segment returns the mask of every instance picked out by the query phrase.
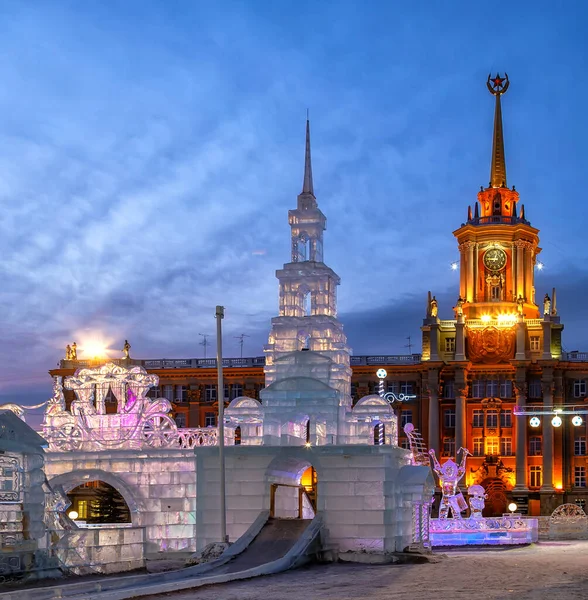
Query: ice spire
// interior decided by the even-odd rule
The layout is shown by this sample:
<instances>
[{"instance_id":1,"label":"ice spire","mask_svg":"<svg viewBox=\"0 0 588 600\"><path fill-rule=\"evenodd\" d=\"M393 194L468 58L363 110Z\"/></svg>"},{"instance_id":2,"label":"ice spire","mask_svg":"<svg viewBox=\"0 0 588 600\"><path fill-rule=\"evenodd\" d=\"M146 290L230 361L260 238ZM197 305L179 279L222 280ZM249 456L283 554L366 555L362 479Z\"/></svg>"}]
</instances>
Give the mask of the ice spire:
<instances>
[{"instance_id":1,"label":"ice spire","mask_svg":"<svg viewBox=\"0 0 588 600\"><path fill-rule=\"evenodd\" d=\"M495 77L488 76L487 85L489 91L496 97L493 137L493 142L491 162L490 187L495 188L506 187L507 183L502 121L501 104L500 98L507 90L509 86L509 81L508 76L505 72L505 78L501 78L497 72Z\"/></svg>"},{"instance_id":2,"label":"ice spire","mask_svg":"<svg viewBox=\"0 0 588 600\"><path fill-rule=\"evenodd\" d=\"M306 131L306 137L305 160L304 174L302 194L311 194L313 197L314 195L312 172L311 155L310 144L310 128L308 116L307 112Z\"/></svg>"}]
</instances>

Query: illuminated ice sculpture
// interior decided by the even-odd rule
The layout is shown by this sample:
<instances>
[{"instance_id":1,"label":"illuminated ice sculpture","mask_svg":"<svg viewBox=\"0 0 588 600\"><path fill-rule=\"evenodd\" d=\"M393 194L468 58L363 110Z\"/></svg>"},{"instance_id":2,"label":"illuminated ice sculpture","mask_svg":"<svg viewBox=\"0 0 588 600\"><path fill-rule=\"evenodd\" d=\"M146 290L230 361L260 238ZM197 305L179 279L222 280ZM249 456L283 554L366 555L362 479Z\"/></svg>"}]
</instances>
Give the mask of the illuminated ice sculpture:
<instances>
[{"instance_id":1,"label":"illuminated ice sculpture","mask_svg":"<svg viewBox=\"0 0 588 600\"><path fill-rule=\"evenodd\" d=\"M439 512L439 519L447 519L451 509L453 519L462 519L461 513L467 509L467 504L462 494L458 488L458 484L465 473L465 468L467 456L472 454L465 448L460 448L457 453L462 452L462 457L458 466L451 458L442 465L437 460L434 449L428 450L433 462L433 470L438 478L442 493L442 497Z\"/></svg>"},{"instance_id":2,"label":"illuminated ice sculpture","mask_svg":"<svg viewBox=\"0 0 588 600\"><path fill-rule=\"evenodd\" d=\"M483 510L485 506L485 501L488 497L483 486L479 485L471 485L468 489L470 509L471 510L470 517L472 519L481 519Z\"/></svg>"}]
</instances>

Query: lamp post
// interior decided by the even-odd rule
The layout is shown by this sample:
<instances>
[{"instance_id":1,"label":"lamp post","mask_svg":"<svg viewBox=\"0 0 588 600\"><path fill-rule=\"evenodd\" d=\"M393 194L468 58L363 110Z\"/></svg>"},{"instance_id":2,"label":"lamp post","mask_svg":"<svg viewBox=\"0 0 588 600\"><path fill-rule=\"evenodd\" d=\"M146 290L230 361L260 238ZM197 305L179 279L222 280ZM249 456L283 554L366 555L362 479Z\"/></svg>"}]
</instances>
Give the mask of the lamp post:
<instances>
[{"instance_id":1,"label":"lamp post","mask_svg":"<svg viewBox=\"0 0 588 600\"><path fill-rule=\"evenodd\" d=\"M228 542L228 537L226 531L226 502L225 479L224 435L224 389L223 374L222 351L222 320L224 317L224 307L217 305L215 314L217 330L217 366L218 410L218 439L219 451L220 473L220 494L221 542Z\"/></svg>"}]
</instances>

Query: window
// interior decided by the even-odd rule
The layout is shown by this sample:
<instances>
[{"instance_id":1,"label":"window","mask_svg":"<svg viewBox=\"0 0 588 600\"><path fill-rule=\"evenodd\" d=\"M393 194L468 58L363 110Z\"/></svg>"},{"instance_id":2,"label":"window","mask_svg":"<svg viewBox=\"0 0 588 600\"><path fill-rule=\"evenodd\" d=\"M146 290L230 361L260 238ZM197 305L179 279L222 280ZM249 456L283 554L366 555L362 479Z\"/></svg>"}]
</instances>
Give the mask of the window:
<instances>
[{"instance_id":1,"label":"window","mask_svg":"<svg viewBox=\"0 0 588 600\"><path fill-rule=\"evenodd\" d=\"M472 397L475 398L483 398L484 396L485 389L484 388L484 380L478 379L472 381Z\"/></svg>"},{"instance_id":2,"label":"window","mask_svg":"<svg viewBox=\"0 0 588 600\"><path fill-rule=\"evenodd\" d=\"M530 478L529 487L533 488L537 488L541 487L542 483L542 466L531 466L529 470L530 472Z\"/></svg>"},{"instance_id":3,"label":"window","mask_svg":"<svg viewBox=\"0 0 588 600\"><path fill-rule=\"evenodd\" d=\"M398 394L399 392L399 382L397 381L392 381L388 383L388 387L387 391L390 393Z\"/></svg>"},{"instance_id":4,"label":"window","mask_svg":"<svg viewBox=\"0 0 588 600\"><path fill-rule=\"evenodd\" d=\"M164 385L163 388L163 397L171 402L173 401L173 385Z\"/></svg>"},{"instance_id":5,"label":"window","mask_svg":"<svg viewBox=\"0 0 588 600\"><path fill-rule=\"evenodd\" d=\"M177 413L174 420L178 428L185 428L186 426L186 414L184 413Z\"/></svg>"},{"instance_id":6,"label":"window","mask_svg":"<svg viewBox=\"0 0 588 600\"><path fill-rule=\"evenodd\" d=\"M500 413L500 424L502 428L511 428L512 426L512 412L509 408L508 410L502 410Z\"/></svg>"},{"instance_id":7,"label":"window","mask_svg":"<svg viewBox=\"0 0 588 600\"><path fill-rule=\"evenodd\" d=\"M444 438L443 441L443 455L446 456L451 456L451 457L455 456L455 439L453 438Z\"/></svg>"},{"instance_id":8,"label":"window","mask_svg":"<svg viewBox=\"0 0 588 600\"><path fill-rule=\"evenodd\" d=\"M230 399L232 400L243 395L243 386L240 384L233 384L231 390L231 397Z\"/></svg>"},{"instance_id":9,"label":"window","mask_svg":"<svg viewBox=\"0 0 588 600\"><path fill-rule=\"evenodd\" d=\"M149 389L149 390L147 394L147 397L154 399L161 397L160 390L159 386L154 386Z\"/></svg>"},{"instance_id":10,"label":"window","mask_svg":"<svg viewBox=\"0 0 588 600\"><path fill-rule=\"evenodd\" d=\"M574 397L576 398L585 397L586 395L586 380L575 380L574 383Z\"/></svg>"},{"instance_id":11,"label":"window","mask_svg":"<svg viewBox=\"0 0 588 600\"><path fill-rule=\"evenodd\" d=\"M540 456L542 453L542 438L539 436L531 436L529 439L529 456Z\"/></svg>"},{"instance_id":12,"label":"window","mask_svg":"<svg viewBox=\"0 0 588 600\"><path fill-rule=\"evenodd\" d=\"M486 395L489 397L497 397L499 394L499 380L495 380L489 379L491 380L487 380L486 391Z\"/></svg>"},{"instance_id":13,"label":"window","mask_svg":"<svg viewBox=\"0 0 588 600\"><path fill-rule=\"evenodd\" d=\"M399 443L400 447L407 450L410 450L410 446L409 441L407 438L400 438Z\"/></svg>"},{"instance_id":14,"label":"window","mask_svg":"<svg viewBox=\"0 0 588 600\"><path fill-rule=\"evenodd\" d=\"M205 427L215 427L216 425L216 414L213 412L206 412L205 415L205 424L204 422Z\"/></svg>"},{"instance_id":15,"label":"window","mask_svg":"<svg viewBox=\"0 0 588 600\"><path fill-rule=\"evenodd\" d=\"M497 428L498 426L498 411L493 409L492 410L488 410L486 414L486 427L489 428Z\"/></svg>"},{"instance_id":16,"label":"window","mask_svg":"<svg viewBox=\"0 0 588 600\"><path fill-rule=\"evenodd\" d=\"M403 381L401 382L400 383L400 393L407 395L409 395L413 394L414 384L414 382L410 381Z\"/></svg>"},{"instance_id":17,"label":"window","mask_svg":"<svg viewBox=\"0 0 588 600\"><path fill-rule=\"evenodd\" d=\"M479 437L477 438L473 438L473 452L474 456L482 456L484 452L484 438Z\"/></svg>"},{"instance_id":18,"label":"window","mask_svg":"<svg viewBox=\"0 0 588 600\"><path fill-rule=\"evenodd\" d=\"M510 380L501 380L500 383L500 398L511 398L513 397L512 386L512 381Z\"/></svg>"},{"instance_id":19,"label":"window","mask_svg":"<svg viewBox=\"0 0 588 600\"><path fill-rule=\"evenodd\" d=\"M480 409L474 409L473 412L473 427L483 427L484 421L484 411Z\"/></svg>"},{"instance_id":20,"label":"window","mask_svg":"<svg viewBox=\"0 0 588 600\"><path fill-rule=\"evenodd\" d=\"M444 398L455 398L455 384L454 380L448 380L444 382L443 393Z\"/></svg>"},{"instance_id":21,"label":"window","mask_svg":"<svg viewBox=\"0 0 588 600\"><path fill-rule=\"evenodd\" d=\"M401 412L401 425L403 428L406 424L410 423L413 423L413 418L412 409L403 409Z\"/></svg>"},{"instance_id":22,"label":"window","mask_svg":"<svg viewBox=\"0 0 588 600\"><path fill-rule=\"evenodd\" d=\"M574 483L575 487L579 487L584 488L586 487L586 466L575 466L575 472Z\"/></svg>"},{"instance_id":23,"label":"window","mask_svg":"<svg viewBox=\"0 0 588 600\"><path fill-rule=\"evenodd\" d=\"M540 379L530 379L528 383L528 394L529 398L542 398L542 394L541 383Z\"/></svg>"},{"instance_id":24,"label":"window","mask_svg":"<svg viewBox=\"0 0 588 600\"><path fill-rule=\"evenodd\" d=\"M499 451L499 442L498 438L494 437L490 437L492 438L486 438L486 454L489 455L498 455Z\"/></svg>"},{"instance_id":25,"label":"window","mask_svg":"<svg viewBox=\"0 0 588 600\"><path fill-rule=\"evenodd\" d=\"M445 428L455 428L455 409L445 409L444 412L444 424Z\"/></svg>"},{"instance_id":26,"label":"window","mask_svg":"<svg viewBox=\"0 0 588 600\"><path fill-rule=\"evenodd\" d=\"M86 520L88 516L88 501L86 500L78 500L77 505L78 518L81 520Z\"/></svg>"},{"instance_id":27,"label":"window","mask_svg":"<svg viewBox=\"0 0 588 600\"><path fill-rule=\"evenodd\" d=\"M449 337L445 338L445 351L448 352L455 352L455 337Z\"/></svg>"},{"instance_id":28,"label":"window","mask_svg":"<svg viewBox=\"0 0 588 600\"><path fill-rule=\"evenodd\" d=\"M188 388L187 386L177 385L175 390L176 394L175 393L176 402L186 402L188 399Z\"/></svg>"},{"instance_id":29,"label":"window","mask_svg":"<svg viewBox=\"0 0 588 600\"><path fill-rule=\"evenodd\" d=\"M217 400L217 392L216 385L212 384L206 384L205 387L205 401L212 402Z\"/></svg>"},{"instance_id":30,"label":"window","mask_svg":"<svg viewBox=\"0 0 588 600\"><path fill-rule=\"evenodd\" d=\"M579 436L575 438L574 445L574 454L577 456L582 456L586 455L586 436Z\"/></svg>"},{"instance_id":31,"label":"window","mask_svg":"<svg viewBox=\"0 0 588 600\"><path fill-rule=\"evenodd\" d=\"M530 350L533 351L540 351L540 336L530 336Z\"/></svg>"},{"instance_id":32,"label":"window","mask_svg":"<svg viewBox=\"0 0 588 600\"><path fill-rule=\"evenodd\" d=\"M500 455L503 456L512 456L512 438L508 437L505 437L500 439Z\"/></svg>"}]
</instances>

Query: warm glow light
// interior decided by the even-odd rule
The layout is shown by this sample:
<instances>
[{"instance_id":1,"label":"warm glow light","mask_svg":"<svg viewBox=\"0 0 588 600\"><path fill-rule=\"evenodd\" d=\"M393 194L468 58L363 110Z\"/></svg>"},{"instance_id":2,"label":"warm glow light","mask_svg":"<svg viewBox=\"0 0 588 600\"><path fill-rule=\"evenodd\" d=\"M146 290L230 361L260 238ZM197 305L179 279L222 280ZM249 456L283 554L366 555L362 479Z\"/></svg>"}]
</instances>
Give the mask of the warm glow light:
<instances>
[{"instance_id":1,"label":"warm glow light","mask_svg":"<svg viewBox=\"0 0 588 600\"><path fill-rule=\"evenodd\" d=\"M557 415L552 418L551 422L554 427L560 427L562 424L562 418Z\"/></svg>"},{"instance_id":2,"label":"warm glow light","mask_svg":"<svg viewBox=\"0 0 588 600\"><path fill-rule=\"evenodd\" d=\"M386 370L381 368L376 372L377 377L380 379L385 379L387 376L387 372Z\"/></svg>"},{"instance_id":3,"label":"warm glow light","mask_svg":"<svg viewBox=\"0 0 588 600\"><path fill-rule=\"evenodd\" d=\"M79 516L78 512L74 510L73 510L69 512L68 515L70 518L70 519L74 520L78 518Z\"/></svg>"},{"instance_id":4,"label":"warm glow light","mask_svg":"<svg viewBox=\"0 0 588 600\"><path fill-rule=\"evenodd\" d=\"M581 426L583 422L582 416L576 415L572 418L572 424L575 426Z\"/></svg>"},{"instance_id":5,"label":"warm glow light","mask_svg":"<svg viewBox=\"0 0 588 600\"><path fill-rule=\"evenodd\" d=\"M516 314L499 314L497 318L498 322L512 322L517 321L518 317Z\"/></svg>"},{"instance_id":6,"label":"warm glow light","mask_svg":"<svg viewBox=\"0 0 588 600\"><path fill-rule=\"evenodd\" d=\"M481 316L481 321L484 322L490 322L492 318L490 315L486 314Z\"/></svg>"},{"instance_id":7,"label":"warm glow light","mask_svg":"<svg viewBox=\"0 0 588 600\"><path fill-rule=\"evenodd\" d=\"M554 488L558 490L559 490L563 489L563 485L559 482L558 482L554 484Z\"/></svg>"},{"instance_id":8,"label":"warm glow light","mask_svg":"<svg viewBox=\"0 0 588 600\"><path fill-rule=\"evenodd\" d=\"M535 416L531 418L529 422L530 426L535 428L540 426L541 423L539 418Z\"/></svg>"},{"instance_id":9,"label":"warm glow light","mask_svg":"<svg viewBox=\"0 0 588 600\"><path fill-rule=\"evenodd\" d=\"M305 445L306 448L310 448L311 447L311 443L310 442L306 442Z\"/></svg>"},{"instance_id":10,"label":"warm glow light","mask_svg":"<svg viewBox=\"0 0 588 600\"><path fill-rule=\"evenodd\" d=\"M518 508L516 503L513 502L508 505L508 510L512 512L510 513L514 513L517 509Z\"/></svg>"},{"instance_id":11,"label":"warm glow light","mask_svg":"<svg viewBox=\"0 0 588 600\"><path fill-rule=\"evenodd\" d=\"M109 349L114 340L105 338L99 333L89 333L85 335L78 335L78 341L77 345L79 357L85 359L92 359L105 358L109 357Z\"/></svg>"},{"instance_id":12,"label":"warm glow light","mask_svg":"<svg viewBox=\"0 0 588 600\"><path fill-rule=\"evenodd\" d=\"M455 271L458 269L458 263L459 262L455 261L451 263L451 268L454 272Z\"/></svg>"}]
</instances>

